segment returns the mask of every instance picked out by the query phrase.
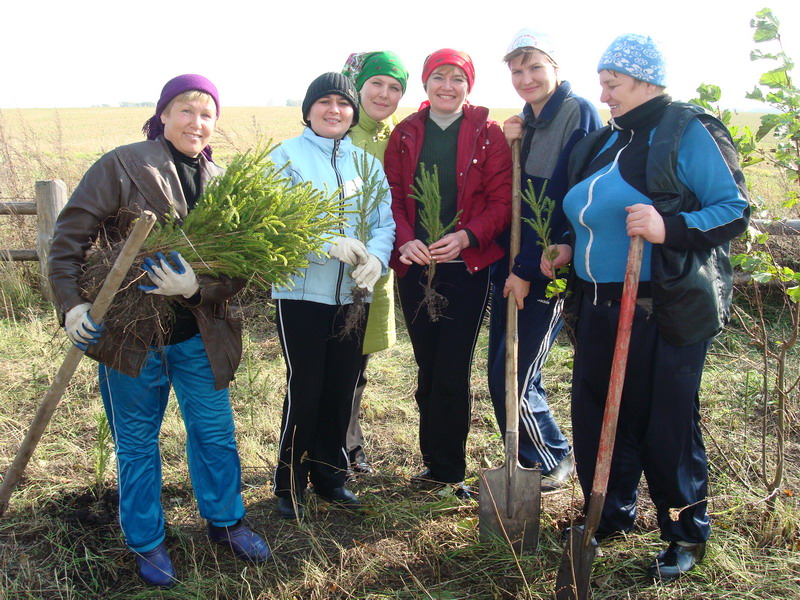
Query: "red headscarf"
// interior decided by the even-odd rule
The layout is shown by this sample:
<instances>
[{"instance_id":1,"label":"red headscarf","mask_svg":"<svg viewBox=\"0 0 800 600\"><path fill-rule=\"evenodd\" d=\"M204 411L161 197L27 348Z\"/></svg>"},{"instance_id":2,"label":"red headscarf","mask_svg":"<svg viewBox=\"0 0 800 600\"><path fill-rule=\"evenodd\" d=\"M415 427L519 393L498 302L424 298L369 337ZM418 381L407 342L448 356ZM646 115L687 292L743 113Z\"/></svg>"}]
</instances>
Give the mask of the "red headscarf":
<instances>
[{"instance_id":1,"label":"red headscarf","mask_svg":"<svg viewBox=\"0 0 800 600\"><path fill-rule=\"evenodd\" d=\"M422 81L424 85L434 70L438 67L445 65L450 65L457 66L465 72L468 83L468 91L471 91L475 78L475 72L473 63L471 57L465 52L449 48L445 48L436 51L428 56L424 63L422 74Z\"/></svg>"}]
</instances>

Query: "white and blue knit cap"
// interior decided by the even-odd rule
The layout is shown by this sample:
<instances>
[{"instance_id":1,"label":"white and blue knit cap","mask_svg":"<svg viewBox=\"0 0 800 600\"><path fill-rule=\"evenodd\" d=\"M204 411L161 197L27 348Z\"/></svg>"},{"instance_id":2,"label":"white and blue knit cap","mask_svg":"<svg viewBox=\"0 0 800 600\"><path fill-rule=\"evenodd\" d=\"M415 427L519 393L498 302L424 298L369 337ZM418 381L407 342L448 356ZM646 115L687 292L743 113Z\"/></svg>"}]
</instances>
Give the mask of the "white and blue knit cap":
<instances>
[{"instance_id":1,"label":"white and blue knit cap","mask_svg":"<svg viewBox=\"0 0 800 600\"><path fill-rule=\"evenodd\" d=\"M529 28L523 28L515 34L510 43L506 52L507 55L519 48L529 47L534 48L546 54L555 63L557 63L556 52L553 44L549 37L544 34L535 31Z\"/></svg>"},{"instance_id":2,"label":"white and blue knit cap","mask_svg":"<svg viewBox=\"0 0 800 600\"><path fill-rule=\"evenodd\" d=\"M649 36L634 34L622 34L615 39L601 57L597 68L598 72L602 70L611 70L626 74L636 79L662 87L666 87L666 64L662 53L657 43Z\"/></svg>"}]
</instances>

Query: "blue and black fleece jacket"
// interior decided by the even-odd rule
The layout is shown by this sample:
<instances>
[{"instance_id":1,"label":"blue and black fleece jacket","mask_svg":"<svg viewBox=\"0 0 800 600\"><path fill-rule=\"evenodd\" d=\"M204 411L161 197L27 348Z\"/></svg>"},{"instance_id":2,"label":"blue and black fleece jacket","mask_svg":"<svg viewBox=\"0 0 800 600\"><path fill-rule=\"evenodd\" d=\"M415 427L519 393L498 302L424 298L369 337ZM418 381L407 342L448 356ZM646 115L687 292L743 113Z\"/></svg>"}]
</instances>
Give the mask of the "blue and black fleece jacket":
<instances>
[{"instance_id":1,"label":"blue and black fleece jacket","mask_svg":"<svg viewBox=\"0 0 800 600\"><path fill-rule=\"evenodd\" d=\"M626 230L627 206L639 203L653 205L646 186L646 168L649 150L655 129L671 100L668 95L661 95L612 120L612 134L565 197L563 207L575 234L573 261L576 274L581 280L597 284L623 282L630 240ZM682 249L709 249L726 243L746 228L749 212L746 190L734 148L727 133L721 124L693 119L686 128L679 144L677 172L678 179L698 198L700 209L664 217L666 234L664 245ZM641 274L641 282L651 281L652 244L645 242Z\"/></svg>"}]
</instances>

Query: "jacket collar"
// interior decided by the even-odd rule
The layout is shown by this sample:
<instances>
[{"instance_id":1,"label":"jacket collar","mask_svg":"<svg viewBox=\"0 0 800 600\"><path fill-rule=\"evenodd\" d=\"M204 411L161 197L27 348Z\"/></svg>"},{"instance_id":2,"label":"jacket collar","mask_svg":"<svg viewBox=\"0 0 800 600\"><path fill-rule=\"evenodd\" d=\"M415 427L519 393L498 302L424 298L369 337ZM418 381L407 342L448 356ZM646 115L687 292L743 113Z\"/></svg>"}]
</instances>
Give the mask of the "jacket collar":
<instances>
[{"instance_id":1,"label":"jacket collar","mask_svg":"<svg viewBox=\"0 0 800 600\"><path fill-rule=\"evenodd\" d=\"M306 126L301 136L307 141L322 151L326 156L330 157L336 148L338 157L342 156L344 152L349 152L352 148L352 142L346 134L344 138L336 140L319 136L308 126Z\"/></svg>"},{"instance_id":2,"label":"jacket collar","mask_svg":"<svg viewBox=\"0 0 800 600\"><path fill-rule=\"evenodd\" d=\"M399 124L397 128L404 132L415 133L423 131L431 108L427 105L426 107L410 115ZM486 124L489 114L489 109L485 107L465 103L463 107L463 118L462 127L464 122L474 126L482 126Z\"/></svg>"},{"instance_id":3,"label":"jacket collar","mask_svg":"<svg viewBox=\"0 0 800 600\"><path fill-rule=\"evenodd\" d=\"M608 122L612 130L622 130L651 129L659 122L668 105L672 102L672 98L666 94L662 94L634 108L617 118L613 118Z\"/></svg>"},{"instance_id":4,"label":"jacket collar","mask_svg":"<svg viewBox=\"0 0 800 600\"><path fill-rule=\"evenodd\" d=\"M388 138L394 125L397 123L396 117L392 116L382 121L377 121L369 116L362 107L360 114L359 121L355 128L361 129L376 141Z\"/></svg>"},{"instance_id":5,"label":"jacket collar","mask_svg":"<svg viewBox=\"0 0 800 600\"><path fill-rule=\"evenodd\" d=\"M523 109L523 116L526 127L535 128L545 128L555 117L562 103L571 96L571 84L567 81L563 81L559 85L551 97L546 103L538 117L535 116L530 104L526 103Z\"/></svg>"}]
</instances>

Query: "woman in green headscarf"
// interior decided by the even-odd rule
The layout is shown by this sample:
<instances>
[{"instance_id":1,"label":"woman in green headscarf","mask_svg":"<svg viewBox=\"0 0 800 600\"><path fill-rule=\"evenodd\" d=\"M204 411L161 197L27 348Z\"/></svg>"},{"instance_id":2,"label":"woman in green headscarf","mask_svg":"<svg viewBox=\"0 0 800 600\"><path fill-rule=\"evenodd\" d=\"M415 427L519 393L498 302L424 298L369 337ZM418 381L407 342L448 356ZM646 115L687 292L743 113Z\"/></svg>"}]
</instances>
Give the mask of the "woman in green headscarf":
<instances>
[{"instance_id":1,"label":"woman in green headscarf","mask_svg":"<svg viewBox=\"0 0 800 600\"><path fill-rule=\"evenodd\" d=\"M352 142L377 158L382 164L390 133L398 121L394 114L405 91L408 78L408 72L396 54L390 51L352 53L341 71L353 80L360 97L360 116L358 124L349 132ZM352 473L371 473L372 469L364 451L364 437L359 421L359 414L363 392L367 382L366 370L370 354L388 348L394 344L396 338L394 312L393 275L391 269L375 286L364 340L362 365L357 389L354 396L350 423L346 443Z\"/></svg>"}]
</instances>

